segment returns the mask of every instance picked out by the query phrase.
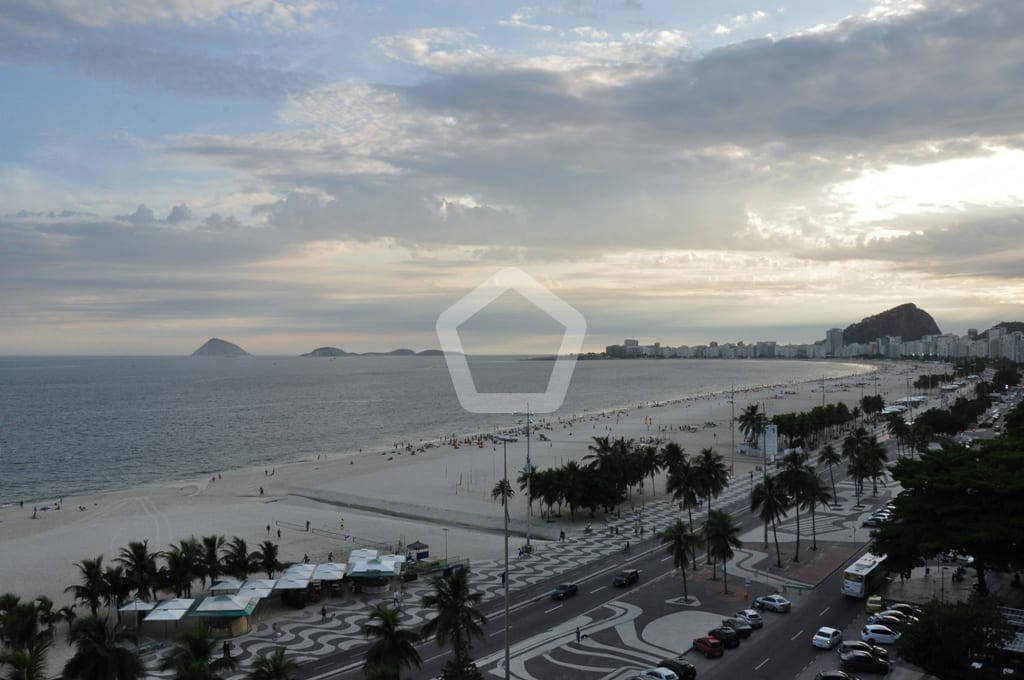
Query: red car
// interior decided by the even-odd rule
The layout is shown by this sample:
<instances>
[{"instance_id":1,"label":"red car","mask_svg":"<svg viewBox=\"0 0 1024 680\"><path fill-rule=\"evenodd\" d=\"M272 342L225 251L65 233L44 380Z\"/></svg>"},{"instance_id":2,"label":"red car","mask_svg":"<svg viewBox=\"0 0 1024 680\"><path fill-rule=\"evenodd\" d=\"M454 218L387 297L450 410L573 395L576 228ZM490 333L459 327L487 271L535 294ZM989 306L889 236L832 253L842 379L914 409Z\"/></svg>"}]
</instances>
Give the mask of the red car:
<instances>
[{"instance_id":1,"label":"red car","mask_svg":"<svg viewBox=\"0 0 1024 680\"><path fill-rule=\"evenodd\" d=\"M722 657L724 653L724 646L721 640L708 636L695 638L692 643L693 649L704 654L707 658L718 657Z\"/></svg>"}]
</instances>

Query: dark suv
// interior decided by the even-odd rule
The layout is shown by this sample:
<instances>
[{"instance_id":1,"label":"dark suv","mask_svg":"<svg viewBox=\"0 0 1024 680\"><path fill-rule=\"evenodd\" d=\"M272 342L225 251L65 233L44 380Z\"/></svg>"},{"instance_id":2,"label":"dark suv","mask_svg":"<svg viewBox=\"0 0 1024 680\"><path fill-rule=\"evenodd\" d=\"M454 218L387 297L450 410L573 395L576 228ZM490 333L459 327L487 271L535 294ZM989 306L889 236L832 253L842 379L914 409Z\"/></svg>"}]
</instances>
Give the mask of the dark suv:
<instances>
[{"instance_id":1,"label":"dark suv","mask_svg":"<svg viewBox=\"0 0 1024 680\"><path fill-rule=\"evenodd\" d=\"M695 666L690 662L680 657L673 659L664 659L658 663L658 667L663 667L673 671L679 676L680 680L696 680L697 672Z\"/></svg>"},{"instance_id":2,"label":"dark suv","mask_svg":"<svg viewBox=\"0 0 1024 680\"><path fill-rule=\"evenodd\" d=\"M616 587L626 587L626 586L638 583L639 577L639 571L635 569L631 569L623 571L616 575L613 581L613 585Z\"/></svg>"},{"instance_id":3,"label":"dark suv","mask_svg":"<svg viewBox=\"0 0 1024 680\"><path fill-rule=\"evenodd\" d=\"M707 635L721 641L726 648L738 647L740 639L738 634L734 629L724 626L722 626L708 631Z\"/></svg>"}]
</instances>

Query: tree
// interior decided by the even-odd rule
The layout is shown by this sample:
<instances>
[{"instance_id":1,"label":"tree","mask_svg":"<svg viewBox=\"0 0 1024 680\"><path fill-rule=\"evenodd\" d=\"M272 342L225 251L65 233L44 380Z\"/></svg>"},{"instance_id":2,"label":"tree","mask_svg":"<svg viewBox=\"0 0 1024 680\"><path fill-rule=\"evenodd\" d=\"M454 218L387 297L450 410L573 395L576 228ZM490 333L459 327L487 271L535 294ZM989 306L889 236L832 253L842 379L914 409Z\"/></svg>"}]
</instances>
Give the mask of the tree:
<instances>
[{"instance_id":1,"label":"tree","mask_svg":"<svg viewBox=\"0 0 1024 680\"><path fill-rule=\"evenodd\" d=\"M508 500L512 498L515 494L515 493L511 485L507 479L503 478L496 483L492 489L491 496L492 500L500 500L502 506L505 507Z\"/></svg>"},{"instance_id":2,"label":"tree","mask_svg":"<svg viewBox=\"0 0 1024 680\"><path fill-rule=\"evenodd\" d=\"M132 541L126 547L122 548L116 561L124 567L124 575L139 599L150 600L154 598L158 577L157 559L162 555L159 551L152 553L148 551L148 541Z\"/></svg>"},{"instance_id":3,"label":"tree","mask_svg":"<svg viewBox=\"0 0 1024 680\"><path fill-rule=\"evenodd\" d=\"M727 468L723 461L722 456L710 448L703 448L694 462L700 486L700 491L704 494L710 511L712 498L717 498L728 486L729 476Z\"/></svg>"},{"instance_id":4,"label":"tree","mask_svg":"<svg viewBox=\"0 0 1024 680\"><path fill-rule=\"evenodd\" d=\"M673 558L674 566L680 570L683 579L684 593L684 601L689 602L687 578L687 573L689 554L694 553L701 540L700 536L689 531L681 519L677 520L658 535L662 543L667 545L667 552Z\"/></svg>"},{"instance_id":5,"label":"tree","mask_svg":"<svg viewBox=\"0 0 1024 680\"><path fill-rule=\"evenodd\" d=\"M767 476L763 481L755 485L751 492L750 503L750 511L757 514L766 527L770 524L772 529L777 555L777 567L781 568L781 554L777 537L777 521L788 514L789 500L782 485L775 476Z\"/></svg>"},{"instance_id":6,"label":"tree","mask_svg":"<svg viewBox=\"0 0 1024 680\"><path fill-rule=\"evenodd\" d=\"M816 507L819 505L827 509L833 498L829 493L828 488L822 479L815 474L812 469L812 474L806 476L804 480L805 485L799 495L800 502L803 503L803 507L810 510L812 519L812 550L817 550L816 537Z\"/></svg>"},{"instance_id":7,"label":"tree","mask_svg":"<svg viewBox=\"0 0 1024 680\"><path fill-rule=\"evenodd\" d=\"M753 446L757 445L758 439L763 432L767 422L765 415L759 411L759 405L755 403L747 406L737 418L740 430L743 435L746 442Z\"/></svg>"},{"instance_id":8,"label":"tree","mask_svg":"<svg viewBox=\"0 0 1024 680\"><path fill-rule=\"evenodd\" d=\"M658 450L655 446L644 446L641 450L642 467L644 472L651 477L652 496L656 495L655 492L655 475L662 469L661 464L661 459Z\"/></svg>"},{"instance_id":9,"label":"tree","mask_svg":"<svg viewBox=\"0 0 1024 680\"><path fill-rule=\"evenodd\" d=\"M255 553L250 553L246 541L239 537L232 537L225 548L223 561L225 572L240 581L244 581L250 574L258 570L259 566Z\"/></svg>"},{"instance_id":10,"label":"tree","mask_svg":"<svg viewBox=\"0 0 1024 680\"><path fill-rule=\"evenodd\" d=\"M283 566L279 559L279 546L270 540L265 540L259 546L254 554L256 562L260 570L264 571L267 575L268 579L273 579L275 573L281 570Z\"/></svg>"},{"instance_id":11,"label":"tree","mask_svg":"<svg viewBox=\"0 0 1024 680\"><path fill-rule=\"evenodd\" d=\"M211 584L218 580L223 571L221 557L221 553L226 543L226 539L222 536L214 534L202 537L200 544L200 550L197 556L198 566L197 572L201 580L201 585L205 589L207 578Z\"/></svg>"},{"instance_id":12,"label":"tree","mask_svg":"<svg viewBox=\"0 0 1024 680\"><path fill-rule=\"evenodd\" d=\"M259 656L253 661L252 667L247 676L248 680L294 680L297 676L298 665L295 660L286 656L284 648L277 648L272 653Z\"/></svg>"},{"instance_id":13,"label":"tree","mask_svg":"<svg viewBox=\"0 0 1024 680\"><path fill-rule=\"evenodd\" d=\"M828 467L832 489L832 496L834 500L838 501L834 478L833 466L839 464L842 460L839 454L831 444L826 444L821 450L817 457L817 463L827 465Z\"/></svg>"},{"instance_id":14,"label":"tree","mask_svg":"<svg viewBox=\"0 0 1024 680\"><path fill-rule=\"evenodd\" d=\"M470 654L473 638L483 638L485 634L483 628L487 620L478 607L482 595L478 592L471 593L469 589L469 571L467 567L460 566L451 571L450 575L435 578L432 584L434 591L423 598L422 602L425 609L436 609L437 615L426 623L422 630L423 637L436 636L437 645L442 647L450 643L454 657L451 668L452 673L464 674L475 668Z\"/></svg>"},{"instance_id":15,"label":"tree","mask_svg":"<svg viewBox=\"0 0 1024 680\"><path fill-rule=\"evenodd\" d=\"M22 601L15 595L5 596L2 607L3 616L0 620L0 637L13 649L26 651L31 656L37 646L46 641L52 639L52 635L45 631L40 631L39 605L37 601Z\"/></svg>"},{"instance_id":16,"label":"tree","mask_svg":"<svg viewBox=\"0 0 1024 680\"><path fill-rule=\"evenodd\" d=\"M163 554L165 564L159 573L161 582L164 587L173 591L176 597L191 597L192 582L195 577L198 547L194 539L182 540L176 545L172 544Z\"/></svg>"},{"instance_id":17,"label":"tree","mask_svg":"<svg viewBox=\"0 0 1024 680\"><path fill-rule=\"evenodd\" d=\"M671 493L674 500L683 502L688 514L690 534L694 532L693 525L692 509L696 502L701 489L701 484L698 471L689 459L681 458L670 470L666 490ZM696 570L696 546L692 551L693 569Z\"/></svg>"},{"instance_id":18,"label":"tree","mask_svg":"<svg viewBox=\"0 0 1024 680\"><path fill-rule=\"evenodd\" d=\"M145 666L135 646L136 636L126 630L119 624L110 626L105 618L91 615L76 620L70 629L69 638L75 650L73 655L64 666L62 676L64 680L139 680L147 675Z\"/></svg>"},{"instance_id":19,"label":"tree","mask_svg":"<svg viewBox=\"0 0 1024 680\"><path fill-rule=\"evenodd\" d=\"M729 514L721 509L709 510L704 530L704 536L715 565L721 560L723 567L724 594L729 594L727 576L727 562L734 557L734 548L742 548L742 543L739 538L739 528ZM713 568L713 581L716 576Z\"/></svg>"},{"instance_id":20,"label":"tree","mask_svg":"<svg viewBox=\"0 0 1024 680\"><path fill-rule=\"evenodd\" d=\"M854 432L848 435L843 441L842 456L848 462L847 473L854 481L857 500L857 507L861 506L861 497L864 482L871 474L871 467L866 454L866 448L867 432L863 428L859 428Z\"/></svg>"},{"instance_id":21,"label":"tree","mask_svg":"<svg viewBox=\"0 0 1024 680\"><path fill-rule=\"evenodd\" d=\"M799 563L800 539L800 517L799 513L801 506L805 505L803 497L804 490L808 485L808 476L816 476L814 470L807 465L808 454L793 451L783 457L779 478L784 490L793 500L792 506L796 512L796 549L793 561Z\"/></svg>"},{"instance_id":22,"label":"tree","mask_svg":"<svg viewBox=\"0 0 1024 680\"><path fill-rule=\"evenodd\" d=\"M948 680L968 680L978 677L978 672L969 667L971 659L993 655L1014 637L996 602L988 598L975 598L967 601L945 604L933 600L925 605L919 621L904 629L896 647L901 656L909 662L920 667L927 673Z\"/></svg>"},{"instance_id":23,"label":"tree","mask_svg":"<svg viewBox=\"0 0 1024 680\"><path fill-rule=\"evenodd\" d=\"M236 661L229 655L216 656L217 652L215 643L204 626L198 626L180 634L172 651L162 662L161 671L173 671L173 680L220 680L222 671L233 670L237 667Z\"/></svg>"},{"instance_id":24,"label":"tree","mask_svg":"<svg viewBox=\"0 0 1024 680\"><path fill-rule=\"evenodd\" d=\"M421 659L415 645L422 639L417 632L400 626L398 610L380 604L370 614L368 623L364 625L364 635L374 640L367 652L364 670L376 668L376 675L383 680L399 680L401 671L405 667L421 668Z\"/></svg>"},{"instance_id":25,"label":"tree","mask_svg":"<svg viewBox=\"0 0 1024 680\"><path fill-rule=\"evenodd\" d=\"M0 668L8 666L7 672L1 675L2 680L48 680L49 676L46 671L46 661L52 640L47 638L41 640L31 648L17 647L7 647L0 650Z\"/></svg>"},{"instance_id":26,"label":"tree","mask_svg":"<svg viewBox=\"0 0 1024 680\"><path fill-rule=\"evenodd\" d=\"M104 596L105 584L102 564L104 556L100 555L93 559L84 559L79 563L75 565L80 571L81 584L68 586L64 591L72 593L75 599L89 607L92 616L96 616Z\"/></svg>"},{"instance_id":27,"label":"tree","mask_svg":"<svg viewBox=\"0 0 1024 680\"><path fill-rule=\"evenodd\" d=\"M115 609L118 622L121 622L121 613L117 608L118 604L128 599L133 589L133 585L126 575L124 568L120 565L109 566L104 569L104 589L103 600L108 609L113 608Z\"/></svg>"},{"instance_id":28,"label":"tree","mask_svg":"<svg viewBox=\"0 0 1024 680\"><path fill-rule=\"evenodd\" d=\"M685 460L685 449L676 442L672 441L665 444L661 449L659 453L659 457L661 468L671 475L673 470L681 461Z\"/></svg>"}]
</instances>

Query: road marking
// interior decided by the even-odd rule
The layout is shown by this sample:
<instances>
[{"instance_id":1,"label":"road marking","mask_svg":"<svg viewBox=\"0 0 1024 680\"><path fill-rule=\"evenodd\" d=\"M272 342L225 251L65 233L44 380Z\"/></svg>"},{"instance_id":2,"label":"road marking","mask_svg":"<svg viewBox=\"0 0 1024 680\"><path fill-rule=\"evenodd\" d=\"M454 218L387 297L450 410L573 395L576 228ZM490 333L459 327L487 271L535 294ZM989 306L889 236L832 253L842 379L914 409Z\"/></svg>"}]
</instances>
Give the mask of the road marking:
<instances>
[{"instance_id":1,"label":"road marking","mask_svg":"<svg viewBox=\"0 0 1024 680\"><path fill-rule=\"evenodd\" d=\"M505 631L503 629L495 632L490 635L492 637L499 635L503 635Z\"/></svg>"},{"instance_id":2,"label":"road marking","mask_svg":"<svg viewBox=\"0 0 1024 680\"><path fill-rule=\"evenodd\" d=\"M603 586L588 592L588 594L591 594L596 593L606 588Z\"/></svg>"},{"instance_id":3,"label":"road marking","mask_svg":"<svg viewBox=\"0 0 1024 680\"><path fill-rule=\"evenodd\" d=\"M765 660L761 662L758 666L756 666L754 670L758 670L764 666L766 664L767 664L770 658L766 658Z\"/></svg>"},{"instance_id":4,"label":"road marking","mask_svg":"<svg viewBox=\"0 0 1024 680\"><path fill-rule=\"evenodd\" d=\"M801 630L789 639L792 641L796 639L804 634L804 630Z\"/></svg>"},{"instance_id":5,"label":"road marking","mask_svg":"<svg viewBox=\"0 0 1024 680\"><path fill-rule=\"evenodd\" d=\"M544 611L545 614L550 613L557 610L558 609L560 609L562 605L559 605Z\"/></svg>"},{"instance_id":6,"label":"road marking","mask_svg":"<svg viewBox=\"0 0 1024 680\"><path fill-rule=\"evenodd\" d=\"M824 615L828 610L829 612L830 607L826 607L826 608L822 610L819 614L819 616L820 616Z\"/></svg>"},{"instance_id":7,"label":"road marking","mask_svg":"<svg viewBox=\"0 0 1024 680\"><path fill-rule=\"evenodd\" d=\"M669 560L674 559L674 556L670 555L660 560L660 562L665 562Z\"/></svg>"}]
</instances>

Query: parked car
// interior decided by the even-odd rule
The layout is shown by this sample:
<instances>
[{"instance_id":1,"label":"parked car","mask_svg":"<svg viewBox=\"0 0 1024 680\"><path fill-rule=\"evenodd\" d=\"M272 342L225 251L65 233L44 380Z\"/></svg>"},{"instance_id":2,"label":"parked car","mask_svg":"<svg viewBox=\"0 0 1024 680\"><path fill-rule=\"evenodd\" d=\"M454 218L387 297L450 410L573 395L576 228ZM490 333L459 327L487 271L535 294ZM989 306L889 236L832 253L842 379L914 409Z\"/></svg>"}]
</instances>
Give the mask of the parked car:
<instances>
[{"instance_id":1,"label":"parked car","mask_svg":"<svg viewBox=\"0 0 1024 680\"><path fill-rule=\"evenodd\" d=\"M736 632L740 639L744 639L750 637L753 629L751 625L744 620L737 617L734 617L723 619L721 626L731 628Z\"/></svg>"},{"instance_id":2,"label":"parked car","mask_svg":"<svg viewBox=\"0 0 1024 680\"><path fill-rule=\"evenodd\" d=\"M890 664L888 660L880 659L869 652L858 650L853 650L839 656L841 667L846 670L860 671L885 674L889 672Z\"/></svg>"},{"instance_id":3,"label":"parked car","mask_svg":"<svg viewBox=\"0 0 1024 680\"><path fill-rule=\"evenodd\" d=\"M888 611L897 611L907 616L918 616L921 610L918 608L906 603L895 603L889 605L887 608Z\"/></svg>"},{"instance_id":4,"label":"parked car","mask_svg":"<svg viewBox=\"0 0 1024 680\"><path fill-rule=\"evenodd\" d=\"M634 675L634 680L679 680L679 676L670 669L662 667L648 669L643 671L635 677Z\"/></svg>"},{"instance_id":5,"label":"parked car","mask_svg":"<svg viewBox=\"0 0 1024 680\"><path fill-rule=\"evenodd\" d=\"M815 680L858 680L857 678L841 670L825 670L827 671L822 671L816 674Z\"/></svg>"},{"instance_id":6,"label":"parked car","mask_svg":"<svg viewBox=\"0 0 1024 680\"><path fill-rule=\"evenodd\" d=\"M754 602L755 609L764 609L779 613L789 612L791 608L791 601L778 594L757 597Z\"/></svg>"},{"instance_id":7,"label":"parked car","mask_svg":"<svg viewBox=\"0 0 1024 680\"><path fill-rule=\"evenodd\" d=\"M862 629L861 636L862 640L871 644L894 644L900 637L899 633L884 625L878 624L868 624Z\"/></svg>"},{"instance_id":8,"label":"parked car","mask_svg":"<svg viewBox=\"0 0 1024 680\"><path fill-rule=\"evenodd\" d=\"M613 585L616 587L626 587L626 586L638 583L639 577L639 571L635 569L628 570L624 570L616 575L613 580Z\"/></svg>"},{"instance_id":9,"label":"parked car","mask_svg":"<svg viewBox=\"0 0 1024 680\"><path fill-rule=\"evenodd\" d=\"M842 631L831 627L820 627L812 636L812 646L824 649L832 649L842 641Z\"/></svg>"},{"instance_id":10,"label":"parked car","mask_svg":"<svg viewBox=\"0 0 1024 680\"><path fill-rule=\"evenodd\" d=\"M754 629L758 629L763 627L763 619L759 613L752 609L745 609L736 613L735 617L744 620Z\"/></svg>"},{"instance_id":11,"label":"parked car","mask_svg":"<svg viewBox=\"0 0 1024 680\"><path fill-rule=\"evenodd\" d=\"M707 635L721 641L726 648L731 648L739 646L740 638L736 631L729 627L721 626L708 631Z\"/></svg>"},{"instance_id":12,"label":"parked car","mask_svg":"<svg viewBox=\"0 0 1024 680\"><path fill-rule=\"evenodd\" d=\"M862 522L862 527L866 527L875 528L881 527L884 522L884 520L880 517L873 515L870 516Z\"/></svg>"},{"instance_id":13,"label":"parked car","mask_svg":"<svg viewBox=\"0 0 1024 680\"><path fill-rule=\"evenodd\" d=\"M696 680L697 673L696 668L691 662L681 657L673 659L664 659L659 662L658 666L672 670L682 680Z\"/></svg>"},{"instance_id":14,"label":"parked car","mask_svg":"<svg viewBox=\"0 0 1024 680\"><path fill-rule=\"evenodd\" d=\"M724 646L721 640L708 636L696 638L692 641L692 646L694 650L703 654L708 658L719 657L723 656L724 652Z\"/></svg>"},{"instance_id":15,"label":"parked car","mask_svg":"<svg viewBox=\"0 0 1024 680\"><path fill-rule=\"evenodd\" d=\"M574 583L568 583L566 584L560 584L556 586L551 596L553 600L564 600L570 597L572 597L578 594L578 586Z\"/></svg>"},{"instance_id":16,"label":"parked car","mask_svg":"<svg viewBox=\"0 0 1024 680\"><path fill-rule=\"evenodd\" d=\"M841 642L837 648L837 653L842 654L854 651L862 651L870 653L878 658L889 661L889 652L885 649L879 646L875 645L859 640L847 640Z\"/></svg>"},{"instance_id":17,"label":"parked car","mask_svg":"<svg viewBox=\"0 0 1024 680\"><path fill-rule=\"evenodd\" d=\"M905 624L902 619L892 616L885 616L880 614L876 614L868 617L868 624L877 624L885 626L895 631L900 632Z\"/></svg>"}]
</instances>

